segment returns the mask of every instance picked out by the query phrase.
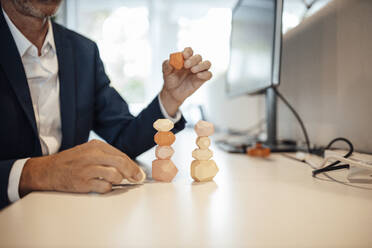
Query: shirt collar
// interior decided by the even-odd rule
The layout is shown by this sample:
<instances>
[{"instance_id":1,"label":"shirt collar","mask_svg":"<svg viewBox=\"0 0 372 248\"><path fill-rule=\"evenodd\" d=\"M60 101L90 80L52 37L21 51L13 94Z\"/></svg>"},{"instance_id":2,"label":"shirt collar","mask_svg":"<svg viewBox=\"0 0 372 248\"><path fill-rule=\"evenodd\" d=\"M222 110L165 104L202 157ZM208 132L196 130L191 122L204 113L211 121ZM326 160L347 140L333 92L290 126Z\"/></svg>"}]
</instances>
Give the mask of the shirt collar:
<instances>
[{"instance_id":1,"label":"shirt collar","mask_svg":"<svg viewBox=\"0 0 372 248\"><path fill-rule=\"evenodd\" d=\"M42 49L43 50L49 47L50 47L53 52L56 52L56 48L54 38L53 28L50 19L48 19L48 31L46 36L45 39ZM43 52L42 53L43 55Z\"/></svg>"},{"instance_id":2,"label":"shirt collar","mask_svg":"<svg viewBox=\"0 0 372 248\"><path fill-rule=\"evenodd\" d=\"M32 47L35 47L21 32L14 24L6 13L3 8L1 8L3 12L6 21L8 25L13 37L20 55L22 57L24 56L27 51L28 50ZM56 51L52 25L50 19L48 19L48 31L44 41L44 43L42 47L42 55L44 52L44 50L48 50L48 47L50 47L54 53Z\"/></svg>"}]
</instances>

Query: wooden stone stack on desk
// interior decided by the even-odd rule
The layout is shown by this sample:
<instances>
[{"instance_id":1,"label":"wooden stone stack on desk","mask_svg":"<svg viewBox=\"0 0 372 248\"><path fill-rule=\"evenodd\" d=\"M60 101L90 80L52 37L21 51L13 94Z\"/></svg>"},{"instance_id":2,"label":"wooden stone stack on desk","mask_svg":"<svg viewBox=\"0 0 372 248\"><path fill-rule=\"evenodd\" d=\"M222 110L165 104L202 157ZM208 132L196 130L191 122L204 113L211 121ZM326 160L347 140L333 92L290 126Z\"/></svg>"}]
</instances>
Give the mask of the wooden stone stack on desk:
<instances>
[{"instance_id":1,"label":"wooden stone stack on desk","mask_svg":"<svg viewBox=\"0 0 372 248\"><path fill-rule=\"evenodd\" d=\"M175 135L169 130L172 130L174 126L173 122L167 119L159 119L154 122L153 126L158 132L155 134L154 139L155 143L159 146L156 147L155 154L157 159L152 162L152 178L155 180L165 182L170 182L175 177L178 172L178 170L174 164L171 160L172 155L174 154L174 150L171 146L175 140Z\"/></svg>"},{"instance_id":2,"label":"wooden stone stack on desk","mask_svg":"<svg viewBox=\"0 0 372 248\"><path fill-rule=\"evenodd\" d=\"M209 148L211 142L209 137L214 133L214 128L213 124L205 121L199 121L195 126L195 132L197 133L198 137L196 141L198 148L193 151L192 155L195 160L191 163L191 177L196 181L201 182L210 181L214 178L218 171L218 168L216 164L212 159L213 153Z\"/></svg>"}]
</instances>

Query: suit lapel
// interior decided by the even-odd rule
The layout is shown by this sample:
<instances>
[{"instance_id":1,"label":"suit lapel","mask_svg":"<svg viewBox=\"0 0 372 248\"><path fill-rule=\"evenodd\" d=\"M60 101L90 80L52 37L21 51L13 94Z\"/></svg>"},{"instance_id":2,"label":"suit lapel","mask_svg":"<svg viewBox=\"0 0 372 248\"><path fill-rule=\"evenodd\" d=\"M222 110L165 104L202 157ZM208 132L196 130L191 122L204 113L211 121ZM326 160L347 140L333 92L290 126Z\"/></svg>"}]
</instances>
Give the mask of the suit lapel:
<instances>
[{"instance_id":1,"label":"suit lapel","mask_svg":"<svg viewBox=\"0 0 372 248\"><path fill-rule=\"evenodd\" d=\"M71 42L65 34L63 28L53 23L53 30L57 53L59 68L60 96L60 101L62 128L62 141L61 150L67 149L75 145L76 104L75 85L75 74L74 57ZM22 107L32 128L37 141L38 149L38 153L41 154L41 149L32 102L26 76L22 62L15 43L8 26L0 8L0 63L4 70L20 104Z\"/></svg>"},{"instance_id":2,"label":"suit lapel","mask_svg":"<svg viewBox=\"0 0 372 248\"><path fill-rule=\"evenodd\" d=\"M74 56L72 47L71 42L66 35L64 28L57 25L53 22L53 30L57 53L59 68L60 96L61 119L62 123L62 140L61 151L72 147L75 145L76 111L76 90Z\"/></svg>"},{"instance_id":3,"label":"suit lapel","mask_svg":"<svg viewBox=\"0 0 372 248\"><path fill-rule=\"evenodd\" d=\"M1 8L0 9L0 63L4 70L4 71L8 78L10 84L13 89L16 96L20 104L26 115L29 122L32 127L33 132L36 138L38 147L38 153L41 154L41 149L40 142L38 137L38 133L32 101L28 84L21 58L12 35L6 22L3 15Z\"/></svg>"}]
</instances>

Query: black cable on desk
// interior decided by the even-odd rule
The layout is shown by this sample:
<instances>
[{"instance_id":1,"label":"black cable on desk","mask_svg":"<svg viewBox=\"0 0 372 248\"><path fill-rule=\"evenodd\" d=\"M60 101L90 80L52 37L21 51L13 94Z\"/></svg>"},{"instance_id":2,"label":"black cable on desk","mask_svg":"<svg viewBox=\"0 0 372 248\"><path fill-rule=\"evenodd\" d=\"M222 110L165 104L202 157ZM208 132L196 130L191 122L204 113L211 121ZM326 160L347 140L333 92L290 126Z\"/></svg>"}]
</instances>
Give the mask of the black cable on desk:
<instances>
[{"instance_id":1,"label":"black cable on desk","mask_svg":"<svg viewBox=\"0 0 372 248\"><path fill-rule=\"evenodd\" d=\"M335 170L348 168L350 167L348 164L339 166L335 166L341 162L339 161L335 161L329 165L320 169L313 170L312 174L314 178L316 175L322 173ZM349 151L344 155L344 158L347 158L351 156L354 151L354 149L353 145L348 139L341 137L334 139L324 148L324 151L331 148L332 145L337 142L342 141L346 143L349 147Z\"/></svg>"}]
</instances>

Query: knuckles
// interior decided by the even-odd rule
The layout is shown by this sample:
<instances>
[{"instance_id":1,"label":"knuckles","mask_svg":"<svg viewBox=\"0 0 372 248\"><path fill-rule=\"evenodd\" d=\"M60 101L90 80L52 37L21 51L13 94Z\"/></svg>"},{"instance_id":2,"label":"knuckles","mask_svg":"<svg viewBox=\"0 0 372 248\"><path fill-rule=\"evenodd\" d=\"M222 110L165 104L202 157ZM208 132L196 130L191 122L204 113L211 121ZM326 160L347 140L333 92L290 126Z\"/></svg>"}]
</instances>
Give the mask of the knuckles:
<instances>
[{"instance_id":1,"label":"knuckles","mask_svg":"<svg viewBox=\"0 0 372 248\"><path fill-rule=\"evenodd\" d=\"M93 161L95 160L94 157L97 156L97 155L100 151L97 149L90 149L90 150L80 154L79 156L79 160L84 161Z\"/></svg>"},{"instance_id":2,"label":"knuckles","mask_svg":"<svg viewBox=\"0 0 372 248\"><path fill-rule=\"evenodd\" d=\"M101 141L96 139L94 139L90 141L87 143L93 146L98 146L103 144L101 143L105 143Z\"/></svg>"},{"instance_id":3,"label":"knuckles","mask_svg":"<svg viewBox=\"0 0 372 248\"><path fill-rule=\"evenodd\" d=\"M173 68L172 68L170 64L169 66L169 62L168 60L164 60L166 61L163 61L162 68L162 72L166 74L170 73L171 72Z\"/></svg>"}]
</instances>

